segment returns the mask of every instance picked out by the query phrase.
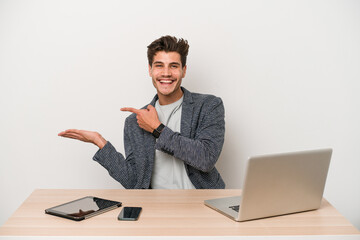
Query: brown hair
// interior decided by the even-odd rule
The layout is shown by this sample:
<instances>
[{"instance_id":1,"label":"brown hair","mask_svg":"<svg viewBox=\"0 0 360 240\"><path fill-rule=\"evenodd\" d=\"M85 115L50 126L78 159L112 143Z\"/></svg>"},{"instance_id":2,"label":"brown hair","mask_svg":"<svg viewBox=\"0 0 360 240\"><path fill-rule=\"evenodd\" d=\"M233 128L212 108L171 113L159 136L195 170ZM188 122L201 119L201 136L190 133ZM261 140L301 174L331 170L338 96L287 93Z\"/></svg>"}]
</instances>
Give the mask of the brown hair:
<instances>
[{"instance_id":1,"label":"brown hair","mask_svg":"<svg viewBox=\"0 0 360 240\"><path fill-rule=\"evenodd\" d=\"M181 58L182 67L186 66L186 59L188 54L189 46L187 40L182 39L182 38L178 39L175 37L167 35L168 36L163 36L160 38L154 41L147 47L148 49L147 53L149 65L152 66L153 59L155 55L158 51L172 52L176 52L180 54Z\"/></svg>"}]
</instances>

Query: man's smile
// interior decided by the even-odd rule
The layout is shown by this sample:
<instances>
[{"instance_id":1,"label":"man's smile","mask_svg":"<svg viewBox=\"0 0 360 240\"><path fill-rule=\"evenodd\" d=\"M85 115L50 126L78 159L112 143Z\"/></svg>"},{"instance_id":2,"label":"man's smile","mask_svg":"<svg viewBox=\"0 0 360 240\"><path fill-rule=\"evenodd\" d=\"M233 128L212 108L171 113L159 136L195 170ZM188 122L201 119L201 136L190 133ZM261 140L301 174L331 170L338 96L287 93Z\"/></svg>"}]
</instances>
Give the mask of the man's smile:
<instances>
[{"instance_id":1,"label":"man's smile","mask_svg":"<svg viewBox=\"0 0 360 240\"><path fill-rule=\"evenodd\" d=\"M177 80L169 79L158 79L157 81L161 83L162 84L171 84Z\"/></svg>"}]
</instances>

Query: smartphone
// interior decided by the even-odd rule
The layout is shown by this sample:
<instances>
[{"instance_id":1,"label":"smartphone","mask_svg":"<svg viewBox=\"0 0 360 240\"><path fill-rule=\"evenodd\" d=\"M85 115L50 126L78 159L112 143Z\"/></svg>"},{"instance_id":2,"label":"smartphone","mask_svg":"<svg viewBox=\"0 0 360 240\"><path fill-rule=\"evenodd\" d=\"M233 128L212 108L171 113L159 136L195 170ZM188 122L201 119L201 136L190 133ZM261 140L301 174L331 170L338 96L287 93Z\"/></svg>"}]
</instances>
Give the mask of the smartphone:
<instances>
[{"instance_id":1,"label":"smartphone","mask_svg":"<svg viewBox=\"0 0 360 240\"><path fill-rule=\"evenodd\" d=\"M123 208L118 216L118 220L133 221L139 220L138 219L140 214L142 210L142 208L140 207L123 207Z\"/></svg>"}]
</instances>

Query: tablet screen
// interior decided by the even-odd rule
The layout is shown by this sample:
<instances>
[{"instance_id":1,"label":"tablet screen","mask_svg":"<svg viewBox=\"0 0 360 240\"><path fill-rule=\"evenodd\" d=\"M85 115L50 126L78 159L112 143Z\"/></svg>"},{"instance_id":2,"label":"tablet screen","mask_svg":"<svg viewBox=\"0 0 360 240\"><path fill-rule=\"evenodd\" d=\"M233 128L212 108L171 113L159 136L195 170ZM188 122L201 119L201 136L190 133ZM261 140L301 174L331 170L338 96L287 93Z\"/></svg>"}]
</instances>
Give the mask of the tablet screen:
<instances>
[{"instance_id":1,"label":"tablet screen","mask_svg":"<svg viewBox=\"0 0 360 240\"><path fill-rule=\"evenodd\" d=\"M75 220L82 220L99 214L113 209L121 206L121 202L113 201L95 197L90 196L79 199L57 206L50 208L45 210L46 213L62 217L69 218Z\"/></svg>"}]
</instances>

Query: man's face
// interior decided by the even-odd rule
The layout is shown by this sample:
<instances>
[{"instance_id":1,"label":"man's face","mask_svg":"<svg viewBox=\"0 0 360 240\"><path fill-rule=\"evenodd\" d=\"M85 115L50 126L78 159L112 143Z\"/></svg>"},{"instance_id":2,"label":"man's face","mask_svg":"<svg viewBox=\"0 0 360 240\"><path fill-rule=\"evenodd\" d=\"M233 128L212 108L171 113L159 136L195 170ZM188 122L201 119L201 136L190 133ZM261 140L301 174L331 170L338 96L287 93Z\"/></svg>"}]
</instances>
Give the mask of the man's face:
<instances>
[{"instance_id":1,"label":"man's face","mask_svg":"<svg viewBox=\"0 0 360 240\"><path fill-rule=\"evenodd\" d=\"M160 100L164 99L173 100L178 100L182 96L181 85L182 78L184 78L186 73L186 66L183 67L181 63L181 57L179 53L175 52L170 52L160 51L155 54L153 61L152 66L149 66L149 74L152 78L153 84L157 91Z\"/></svg>"}]
</instances>

